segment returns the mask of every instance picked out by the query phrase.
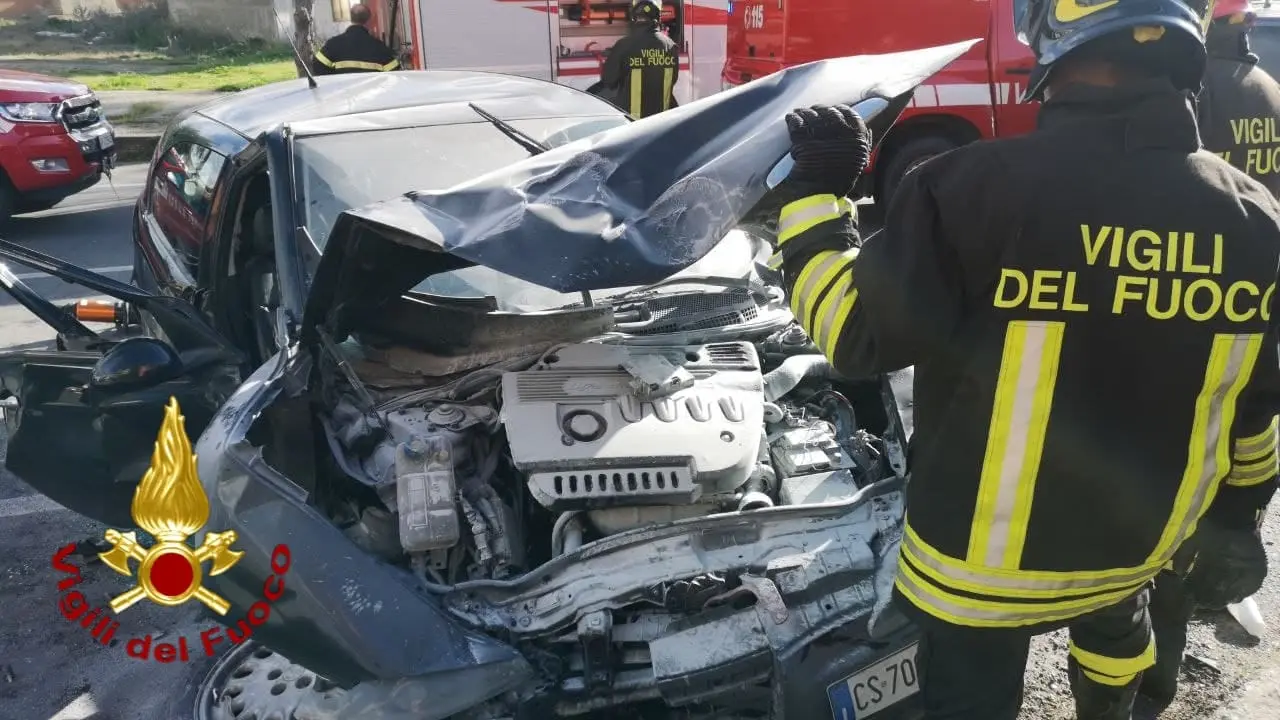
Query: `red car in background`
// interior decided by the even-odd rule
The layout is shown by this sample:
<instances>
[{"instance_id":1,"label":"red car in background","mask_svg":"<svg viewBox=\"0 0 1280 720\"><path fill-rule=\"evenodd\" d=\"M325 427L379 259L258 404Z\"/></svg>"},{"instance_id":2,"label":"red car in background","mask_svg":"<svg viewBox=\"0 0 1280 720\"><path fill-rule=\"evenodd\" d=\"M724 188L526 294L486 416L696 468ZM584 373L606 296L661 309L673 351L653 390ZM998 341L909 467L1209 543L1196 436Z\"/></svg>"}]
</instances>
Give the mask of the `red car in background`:
<instances>
[{"instance_id":1,"label":"red car in background","mask_svg":"<svg viewBox=\"0 0 1280 720\"><path fill-rule=\"evenodd\" d=\"M114 166L116 156L114 130L103 114L99 98L84 85L63 79L0 68L0 225L14 214L47 209L69 196L96 184L105 172Z\"/></svg>"}]
</instances>

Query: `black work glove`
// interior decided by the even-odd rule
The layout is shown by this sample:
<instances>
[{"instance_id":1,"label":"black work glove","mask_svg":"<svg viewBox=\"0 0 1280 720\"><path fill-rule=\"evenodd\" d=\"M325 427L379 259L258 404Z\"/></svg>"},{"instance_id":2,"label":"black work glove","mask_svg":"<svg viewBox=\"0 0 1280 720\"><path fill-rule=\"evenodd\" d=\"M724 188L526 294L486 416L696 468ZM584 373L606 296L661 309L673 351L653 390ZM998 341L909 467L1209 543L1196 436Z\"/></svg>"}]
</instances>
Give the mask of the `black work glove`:
<instances>
[{"instance_id":1,"label":"black work glove","mask_svg":"<svg viewBox=\"0 0 1280 720\"><path fill-rule=\"evenodd\" d=\"M1185 581L1188 592L1198 605L1216 608L1239 602L1253 595L1260 589L1267 574L1267 554L1257 527L1225 527L1206 518L1201 521L1196 533L1188 542L1195 550L1195 559Z\"/></svg>"},{"instance_id":2,"label":"black work glove","mask_svg":"<svg viewBox=\"0 0 1280 720\"><path fill-rule=\"evenodd\" d=\"M839 196L849 196L858 178L867 167L871 155L872 137L862 118L847 105L836 105L797 109L785 116L792 145L791 154L795 164L786 181L803 186L815 193L829 193Z\"/></svg>"}]
</instances>

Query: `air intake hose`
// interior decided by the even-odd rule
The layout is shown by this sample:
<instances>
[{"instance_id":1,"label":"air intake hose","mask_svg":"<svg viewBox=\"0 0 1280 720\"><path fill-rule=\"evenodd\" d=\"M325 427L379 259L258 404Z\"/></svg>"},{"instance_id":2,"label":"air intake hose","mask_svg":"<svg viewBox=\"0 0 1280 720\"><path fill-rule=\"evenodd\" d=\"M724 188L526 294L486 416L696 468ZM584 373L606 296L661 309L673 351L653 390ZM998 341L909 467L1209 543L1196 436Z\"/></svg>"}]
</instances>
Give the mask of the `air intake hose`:
<instances>
[{"instance_id":1,"label":"air intake hose","mask_svg":"<svg viewBox=\"0 0 1280 720\"><path fill-rule=\"evenodd\" d=\"M790 356L778 367L763 376L765 400L769 402L774 402L791 392L804 378L830 378L834 373L834 369L825 356L816 354Z\"/></svg>"}]
</instances>

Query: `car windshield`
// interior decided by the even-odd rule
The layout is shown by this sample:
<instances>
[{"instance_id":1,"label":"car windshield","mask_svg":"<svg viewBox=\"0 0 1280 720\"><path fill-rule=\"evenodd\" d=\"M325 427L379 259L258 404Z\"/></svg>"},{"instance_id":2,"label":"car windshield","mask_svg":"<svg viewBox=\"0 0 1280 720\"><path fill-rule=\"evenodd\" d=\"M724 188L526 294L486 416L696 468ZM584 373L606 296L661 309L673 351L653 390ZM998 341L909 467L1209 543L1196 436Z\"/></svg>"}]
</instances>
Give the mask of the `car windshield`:
<instances>
[{"instance_id":1,"label":"car windshield","mask_svg":"<svg viewBox=\"0 0 1280 720\"><path fill-rule=\"evenodd\" d=\"M528 150L479 116L474 123L317 135L298 138L295 144L295 163L306 227L319 251L323 248L338 217L343 211L417 190L449 187L528 157ZM501 311L526 312L563 307L582 300L581 295L560 293L478 265L430 277L412 289L416 292L464 298L492 297ZM546 146L556 147L627 122L621 115L583 118L546 118L508 121L510 125ZM755 253L750 243L741 239L721 242L712 252L677 276L711 275L745 277L754 265ZM591 293L595 300L631 289L618 288ZM377 157L395 158L395 163L370 162Z\"/></svg>"}]
</instances>

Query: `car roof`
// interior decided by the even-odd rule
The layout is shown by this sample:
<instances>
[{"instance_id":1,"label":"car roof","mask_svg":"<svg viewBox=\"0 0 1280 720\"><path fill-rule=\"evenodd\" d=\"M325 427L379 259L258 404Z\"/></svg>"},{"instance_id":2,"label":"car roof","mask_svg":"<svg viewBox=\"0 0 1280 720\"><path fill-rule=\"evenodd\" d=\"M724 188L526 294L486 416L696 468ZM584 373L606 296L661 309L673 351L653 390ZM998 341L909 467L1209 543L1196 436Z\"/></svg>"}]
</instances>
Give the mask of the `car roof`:
<instances>
[{"instance_id":1,"label":"car roof","mask_svg":"<svg viewBox=\"0 0 1280 720\"><path fill-rule=\"evenodd\" d=\"M193 112L229 127L247 138L253 138L281 123L334 117L454 102L471 97L495 99L534 97L557 108L561 116L596 115L618 111L612 105L592 95L556 83L524 77L483 72L438 70L348 74L317 77L317 88L312 89L305 78L281 82L233 94L198 107Z\"/></svg>"}]
</instances>

